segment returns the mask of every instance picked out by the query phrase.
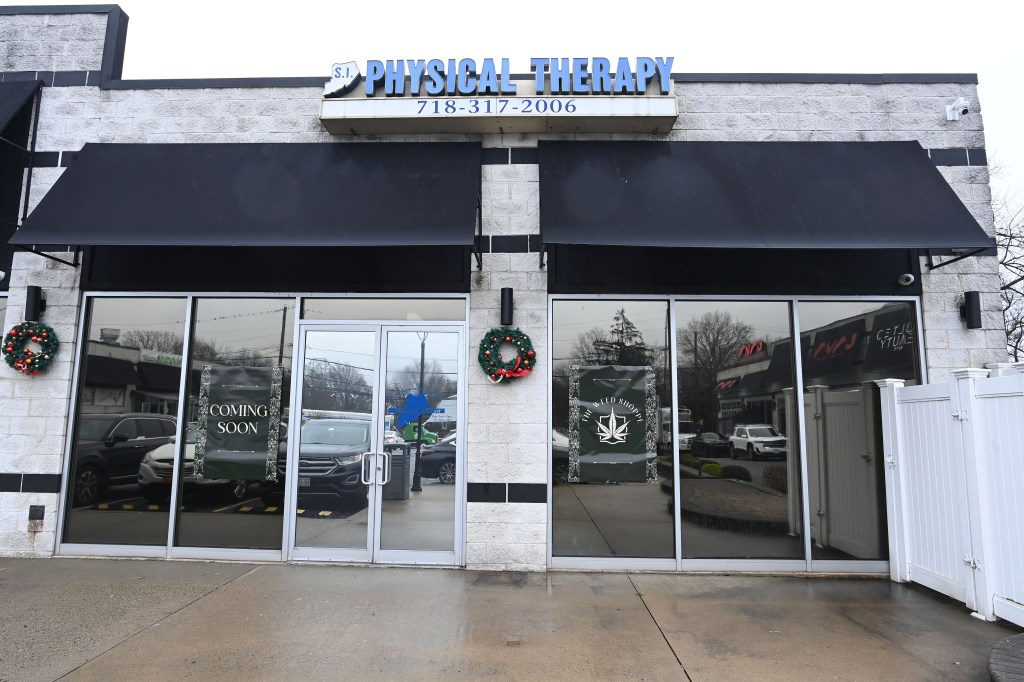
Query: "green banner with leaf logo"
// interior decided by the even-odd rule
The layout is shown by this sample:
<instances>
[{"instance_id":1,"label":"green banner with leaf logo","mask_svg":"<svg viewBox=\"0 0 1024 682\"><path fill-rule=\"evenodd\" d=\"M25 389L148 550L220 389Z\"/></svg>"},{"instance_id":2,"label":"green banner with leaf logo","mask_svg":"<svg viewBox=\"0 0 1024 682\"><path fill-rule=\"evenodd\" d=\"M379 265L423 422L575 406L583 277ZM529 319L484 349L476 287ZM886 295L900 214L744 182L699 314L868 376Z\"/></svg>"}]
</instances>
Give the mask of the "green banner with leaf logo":
<instances>
[{"instance_id":1,"label":"green banner with leaf logo","mask_svg":"<svg viewBox=\"0 0 1024 682\"><path fill-rule=\"evenodd\" d=\"M655 482L657 475L656 463L657 429L656 389L653 368L646 366L570 366L570 444L569 451L570 467L569 482Z\"/></svg>"},{"instance_id":2,"label":"green banner with leaf logo","mask_svg":"<svg viewBox=\"0 0 1024 682\"><path fill-rule=\"evenodd\" d=\"M199 400L198 429L195 447L195 480L212 479L277 481L277 460L280 428L282 371L281 367L214 367L207 365L202 369Z\"/></svg>"}]
</instances>

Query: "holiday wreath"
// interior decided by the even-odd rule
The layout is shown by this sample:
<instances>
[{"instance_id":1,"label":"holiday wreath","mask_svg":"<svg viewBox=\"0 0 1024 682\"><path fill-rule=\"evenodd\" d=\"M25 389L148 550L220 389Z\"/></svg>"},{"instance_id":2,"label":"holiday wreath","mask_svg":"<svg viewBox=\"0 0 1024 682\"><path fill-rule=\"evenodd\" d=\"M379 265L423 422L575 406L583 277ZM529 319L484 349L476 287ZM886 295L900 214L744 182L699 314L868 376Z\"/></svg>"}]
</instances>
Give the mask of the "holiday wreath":
<instances>
[{"instance_id":1,"label":"holiday wreath","mask_svg":"<svg viewBox=\"0 0 1024 682\"><path fill-rule=\"evenodd\" d=\"M480 366L493 382L509 381L526 376L535 369L536 355L529 337L519 329L501 327L489 330L480 342L478 356ZM515 358L505 360L500 352L502 344L510 344L516 348Z\"/></svg>"},{"instance_id":2,"label":"holiday wreath","mask_svg":"<svg viewBox=\"0 0 1024 682\"><path fill-rule=\"evenodd\" d=\"M37 322L26 321L15 325L6 335L3 342L3 351L7 364L17 370L29 376L34 376L47 369L52 361L57 351L59 344L57 336L52 328L47 325ZM28 347L29 341L38 344L39 350L35 351Z\"/></svg>"}]
</instances>

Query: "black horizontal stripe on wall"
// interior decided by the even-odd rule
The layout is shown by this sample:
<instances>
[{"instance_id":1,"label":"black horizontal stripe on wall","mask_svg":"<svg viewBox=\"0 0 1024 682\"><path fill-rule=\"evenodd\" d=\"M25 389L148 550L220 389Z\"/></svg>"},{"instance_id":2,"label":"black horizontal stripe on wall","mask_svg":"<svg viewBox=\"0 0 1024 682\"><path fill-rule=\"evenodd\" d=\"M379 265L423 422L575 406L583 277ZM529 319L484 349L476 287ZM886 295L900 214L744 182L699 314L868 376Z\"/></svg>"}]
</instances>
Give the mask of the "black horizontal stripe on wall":
<instances>
[{"instance_id":1,"label":"black horizontal stripe on wall","mask_svg":"<svg viewBox=\"0 0 1024 682\"><path fill-rule=\"evenodd\" d=\"M539 162L538 147L511 147L510 158L512 164L536 164Z\"/></svg>"},{"instance_id":2,"label":"black horizontal stripe on wall","mask_svg":"<svg viewBox=\"0 0 1024 682\"><path fill-rule=\"evenodd\" d=\"M54 87L62 87L85 86L88 81L88 71L67 71L63 72L54 72L52 86Z\"/></svg>"},{"instance_id":3,"label":"black horizontal stripe on wall","mask_svg":"<svg viewBox=\"0 0 1024 682\"><path fill-rule=\"evenodd\" d=\"M57 474L32 474L10 473L0 473L0 492L45 493L59 493L61 484L61 476Z\"/></svg>"},{"instance_id":4,"label":"black horizontal stripe on wall","mask_svg":"<svg viewBox=\"0 0 1024 682\"><path fill-rule=\"evenodd\" d=\"M966 149L959 148L953 149L931 149L929 153L931 159L936 166L964 166L968 165L968 153Z\"/></svg>"},{"instance_id":5,"label":"black horizontal stripe on wall","mask_svg":"<svg viewBox=\"0 0 1024 682\"><path fill-rule=\"evenodd\" d=\"M35 152L33 159L33 167L38 168L51 168L59 166L59 162L60 152Z\"/></svg>"},{"instance_id":6,"label":"black horizontal stripe on wall","mask_svg":"<svg viewBox=\"0 0 1024 682\"><path fill-rule=\"evenodd\" d=\"M496 148L481 148L481 159L483 165L506 165L510 163L509 148L502 147Z\"/></svg>"},{"instance_id":7,"label":"black horizontal stripe on wall","mask_svg":"<svg viewBox=\"0 0 1024 682\"><path fill-rule=\"evenodd\" d=\"M508 486L508 503L547 503L547 485L538 483L510 483Z\"/></svg>"},{"instance_id":8,"label":"black horizontal stripe on wall","mask_svg":"<svg viewBox=\"0 0 1024 682\"><path fill-rule=\"evenodd\" d=\"M22 482L22 492L27 493L59 493L61 485L61 476L58 474L24 474Z\"/></svg>"},{"instance_id":9,"label":"black horizontal stripe on wall","mask_svg":"<svg viewBox=\"0 0 1024 682\"><path fill-rule=\"evenodd\" d=\"M507 499L507 483L469 483L467 486L467 501L481 503L505 503Z\"/></svg>"},{"instance_id":10,"label":"black horizontal stripe on wall","mask_svg":"<svg viewBox=\"0 0 1024 682\"><path fill-rule=\"evenodd\" d=\"M529 251L529 240L528 235L495 235L491 237L491 253L524 253Z\"/></svg>"},{"instance_id":11,"label":"black horizontal stripe on wall","mask_svg":"<svg viewBox=\"0 0 1024 682\"><path fill-rule=\"evenodd\" d=\"M987 165L987 154L984 148L967 149L970 166L980 166Z\"/></svg>"}]
</instances>

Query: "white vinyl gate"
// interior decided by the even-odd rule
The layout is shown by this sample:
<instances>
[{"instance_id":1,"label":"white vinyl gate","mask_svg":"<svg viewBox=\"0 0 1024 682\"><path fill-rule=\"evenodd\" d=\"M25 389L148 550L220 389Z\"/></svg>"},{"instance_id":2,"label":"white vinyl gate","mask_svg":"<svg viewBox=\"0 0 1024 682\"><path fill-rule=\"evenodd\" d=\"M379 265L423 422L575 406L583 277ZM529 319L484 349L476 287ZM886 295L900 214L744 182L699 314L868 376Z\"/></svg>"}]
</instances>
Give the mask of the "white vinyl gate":
<instances>
[{"instance_id":1,"label":"white vinyl gate","mask_svg":"<svg viewBox=\"0 0 1024 682\"><path fill-rule=\"evenodd\" d=\"M880 381L891 570L893 580L917 582L963 602L980 616L990 620L998 616L1024 626L1024 502L1019 501L1024 487L1024 374L1009 369L1006 376L988 377L988 370L970 369L956 371L948 383L904 387L900 380Z\"/></svg>"}]
</instances>

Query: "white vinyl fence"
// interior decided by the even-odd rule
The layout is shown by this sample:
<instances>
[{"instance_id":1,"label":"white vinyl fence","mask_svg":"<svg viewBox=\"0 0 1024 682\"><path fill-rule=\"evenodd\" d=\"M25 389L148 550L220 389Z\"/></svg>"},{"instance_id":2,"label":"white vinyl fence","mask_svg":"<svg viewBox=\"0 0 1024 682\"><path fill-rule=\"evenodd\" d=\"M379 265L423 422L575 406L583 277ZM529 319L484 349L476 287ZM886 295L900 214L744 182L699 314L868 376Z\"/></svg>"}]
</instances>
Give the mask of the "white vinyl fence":
<instances>
[{"instance_id":1,"label":"white vinyl fence","mask_svg":"<svg viewBox=\"0 0 1024 682\"><path fill-rule=\"evenodd\" d=\"M891 574L894 581L914 581L961 601L987 620L1002 618L1024 626L1024 374L1009 367L995 371L1003 376L989 376L989 370L973 369L958 370L949 382L906 387L898 380L880 380Z\"/></svg>"}]
</instances>

